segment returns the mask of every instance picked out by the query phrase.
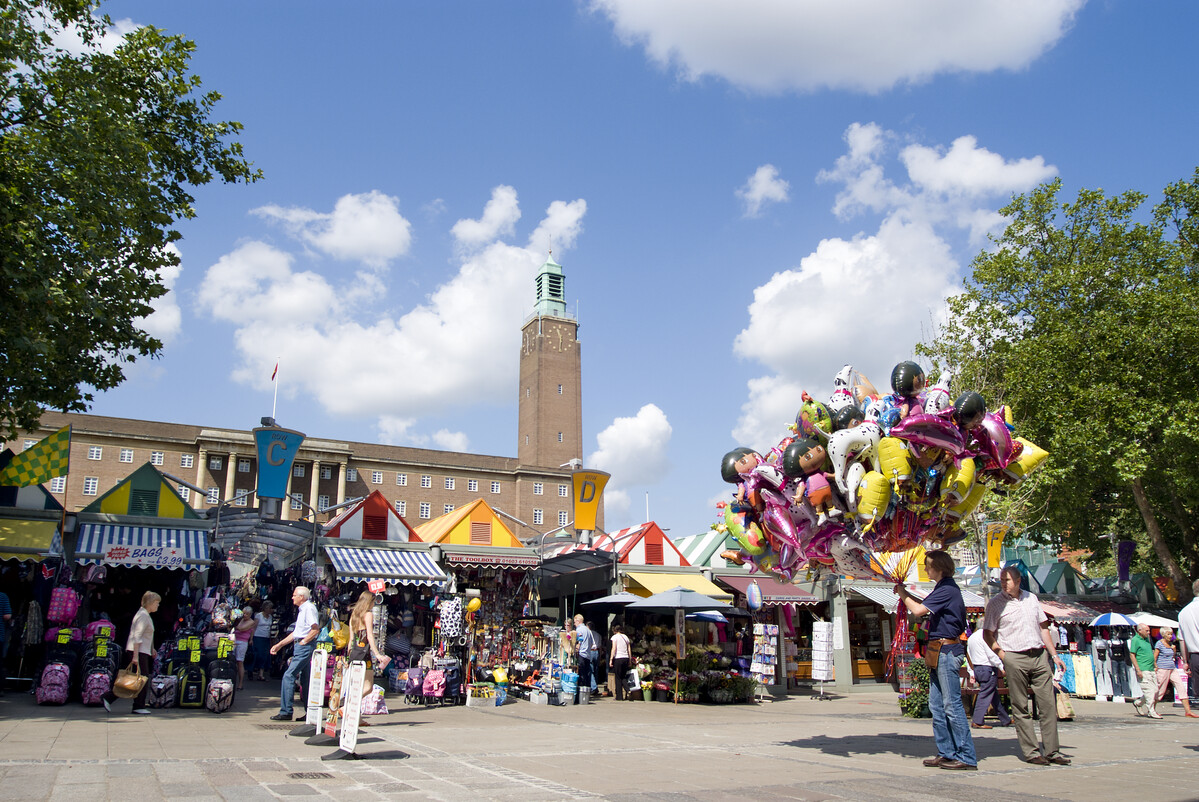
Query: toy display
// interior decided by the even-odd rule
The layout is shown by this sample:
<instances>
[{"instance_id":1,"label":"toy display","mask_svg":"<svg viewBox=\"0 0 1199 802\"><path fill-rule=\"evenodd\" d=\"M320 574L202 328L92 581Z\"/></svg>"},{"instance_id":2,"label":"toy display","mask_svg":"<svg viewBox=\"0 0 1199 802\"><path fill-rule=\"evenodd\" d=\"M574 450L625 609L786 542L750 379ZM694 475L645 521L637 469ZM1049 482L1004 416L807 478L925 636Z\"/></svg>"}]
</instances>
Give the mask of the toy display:
<instances>
[{"instance_id":1,"label":"toy display","mask_svg":"<svg viewBox=\"0 0 1199 802\"><path fill-rule=\"evenodd\" d=\"M951 402L950 373L943 373L931 388L919 364L905 360L892 370L892 393L883 396L848 364L835 375L833 392L827 406L803 392L800 409L788 435L764 455L743 446L726 453L721 462L722 479L737 486L731 502L720 502L725 529L740 547L721 554L726 560L775 574L788 583L802 570L866 577L884 576L872 555L904 552L917 546L941 549L965 537L960 524L981 502L988 488L999 493L1024 480L1049 454L1026 439L1015 437L1009 408L988 411L982 395L968 389Z\"/></svg>"}]
</instances>

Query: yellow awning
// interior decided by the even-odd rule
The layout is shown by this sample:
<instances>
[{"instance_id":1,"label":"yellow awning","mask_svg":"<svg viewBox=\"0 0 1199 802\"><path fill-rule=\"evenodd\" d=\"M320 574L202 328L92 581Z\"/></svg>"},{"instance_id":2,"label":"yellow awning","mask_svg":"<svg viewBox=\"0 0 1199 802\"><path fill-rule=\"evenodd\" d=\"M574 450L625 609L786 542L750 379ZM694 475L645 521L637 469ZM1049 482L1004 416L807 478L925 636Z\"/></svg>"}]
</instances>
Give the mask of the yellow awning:
<instances>
[{"instance_id":1,"label":"yellow awning","mask_svg":"<svg viewBox=\"0 0 1199 802\"><path fill-rule=\"evenodd\" d=\"M733 597L728 592L702 576L694 574L647 572L628 572L626 575L641 587L629 587L629 593L645 597L680 586L718 600L731 603Z\"/></svg>"},{"instance_id":2,"label":"yellow awning","mask_svg":"<svg viewBox=\"0 0 1199 802\"><path fill-rule=\"evenodd\" d=\"M51 544L58 527L58 521L39 521L0 519L0 560L16 559L22 561L43 559L50 550Z\"/></svg>"}]
</instances>

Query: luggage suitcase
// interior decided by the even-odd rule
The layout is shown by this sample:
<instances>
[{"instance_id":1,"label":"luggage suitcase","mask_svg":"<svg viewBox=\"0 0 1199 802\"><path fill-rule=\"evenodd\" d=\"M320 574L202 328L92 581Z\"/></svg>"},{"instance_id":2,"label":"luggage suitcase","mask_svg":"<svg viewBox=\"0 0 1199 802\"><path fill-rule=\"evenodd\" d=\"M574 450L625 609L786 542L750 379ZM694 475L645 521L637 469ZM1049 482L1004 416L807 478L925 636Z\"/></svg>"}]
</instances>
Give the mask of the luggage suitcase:
<instances>
[{"instance_id":1,"label":"luggage suitcase","mask_svg":"<svg viewBox=\"0 0 1199 802\"><path fill-rule=\"evenodd\" d=\"M147 694L147 706L154 708L163 708L174 707L178 701L179 677L174 675L161 675L152 678L149 684L150 688Z\"/></svg>"},{"instance_id":2,"label":"luggage suitcase","mask_svg":"<svg viewBox=\"0 0 1199 802\"><path fill-rule=\"evenodd\" d=\"M205 707L210 711L216 713L223 712L231 707L235 692L233 679L213 678L209 681L205 697Z\"/></svg>"},{"instance_id":3,"label":"luggage suitcase","mask_svg":"<svg viewBox=\"0 0 1199 802\"><path fill-rule=\"evenodd\" d=\"M462 699L461 669L456 666L449 666L443 671L445 682L443 696L443 701L451 705L458 704Z\"/></svg>"},{"instance_id":4,"label":"luggage suitcase","mask_svg":"<svg viewBox=\"0 0 1199 802\"><path fill-rule=\"evenodd\" d=\"M71 672L69 665L61 662L51 662L46 665L42 672L36 694L36 700L38 704L66 704L69 692Z\"/></svg>"},{"instance_id":5,"label":"luggage suitcase","mask_svg":"<svg viewBox=\"0 0 1199 802\"><path fill-rule=\"evenodd\" d=\"M183 669L179 677L179 707L199 708L205 705L206 677L204 670L197 665L191 664Z\"/></svg>"},{"instance_id":6,"label":"luggage suitcase","mask_svg":"<svg viewBox=\"0 0 1199 802\"><path fill-rule=\"evenodd\" d=\"M82 691L82 703L87 706L98 706L102 704L102 697L112 689L112 676L106 669L101 671L94 671L85 674Z\"/></svg>"},{"instance_id":7,"label":"luggage suitcase","mask_svg":"<svg viewBox=\"0 0 1199 802\"><path fill-rule=\"evenodd\" d=\"M406 702L415 703L423 701L423 690L424 670L419 667L410 667L407 674L407 678L404 691Z\"/></svg>"},{"instance_id":8,"label":"luggage suitcase","mask_svg":"<svg viewBox=\"0 0 1199 802\"><path fill-rule=\"evenodd\" d=\"M435 669L425 674L422 686L422 693L426 700L440 700L445 697L446 685L445 672Z\"/></svg>"}]
</instances>

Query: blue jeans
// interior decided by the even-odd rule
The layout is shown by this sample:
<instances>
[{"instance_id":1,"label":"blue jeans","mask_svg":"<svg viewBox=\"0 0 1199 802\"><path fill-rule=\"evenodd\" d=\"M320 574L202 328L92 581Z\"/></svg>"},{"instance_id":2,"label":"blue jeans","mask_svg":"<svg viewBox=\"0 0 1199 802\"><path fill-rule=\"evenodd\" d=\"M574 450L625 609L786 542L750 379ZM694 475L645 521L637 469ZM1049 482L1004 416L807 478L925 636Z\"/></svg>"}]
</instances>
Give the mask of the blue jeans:
<instances>
[{"instance_id":1,"label":"blue jeans","mask_svg":"<svg viewBox=\"0 0 1199 802\"><path fill-rule=\"evenodd\" d=\"M963 656L942 650L937 668L930 673L929 705L933 720L934 737L939 755L945 758L956 760L969 765L977 765L977 759L968 721L961 698L959 670L963 663Z\"/></svg>"},{"instance_id":2,"label":"blue jeans","mask_svg":"<svg viewBox=\"0 0 1199 802\"><path fill-rule=\"evenodd\" d=\"M315 649L315 642L304 645L296 645L289 663L288 667L283 676L281 686L281 699L280 714L288 716L293 715L293 702L296 680L300 681L302 689L301 698L307 699L307 688L312 654Z\"/></svg>"}]
</instances>

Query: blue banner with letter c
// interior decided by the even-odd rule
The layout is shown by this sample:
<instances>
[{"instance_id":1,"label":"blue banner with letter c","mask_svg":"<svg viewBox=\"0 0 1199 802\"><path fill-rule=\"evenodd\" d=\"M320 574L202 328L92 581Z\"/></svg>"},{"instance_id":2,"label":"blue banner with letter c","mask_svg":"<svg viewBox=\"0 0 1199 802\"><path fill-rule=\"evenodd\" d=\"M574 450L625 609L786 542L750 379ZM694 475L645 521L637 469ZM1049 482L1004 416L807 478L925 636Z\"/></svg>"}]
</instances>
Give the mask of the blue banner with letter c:
<instances>
[{"instance_id":1,"label":"blue banner with letter c","mask_svg":"<svg viewBox=\"0 0 1199 802\"><path fill-rule=\"evenodd\" d=\"M291 466L305 435L301 432L274 427L262 427L253 430L256 445L258 469L257 494L258 498L268 498L281 499L285 498Z\"/></svg>"}]
</instances>

